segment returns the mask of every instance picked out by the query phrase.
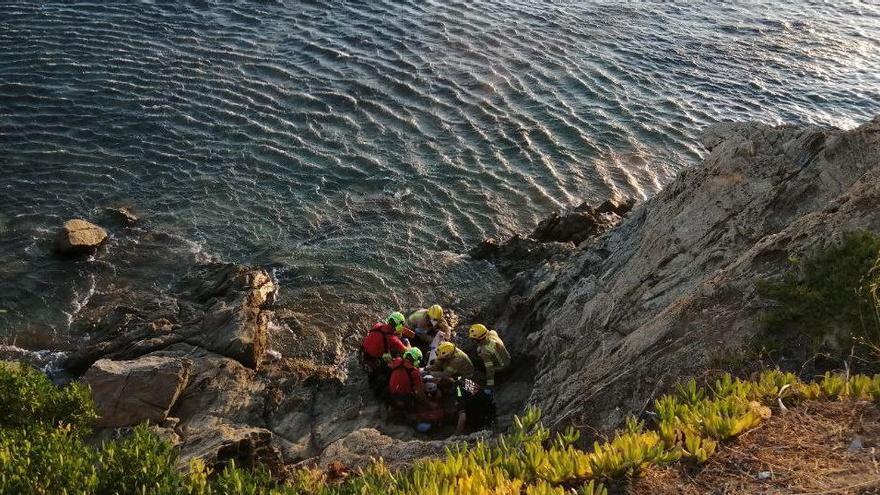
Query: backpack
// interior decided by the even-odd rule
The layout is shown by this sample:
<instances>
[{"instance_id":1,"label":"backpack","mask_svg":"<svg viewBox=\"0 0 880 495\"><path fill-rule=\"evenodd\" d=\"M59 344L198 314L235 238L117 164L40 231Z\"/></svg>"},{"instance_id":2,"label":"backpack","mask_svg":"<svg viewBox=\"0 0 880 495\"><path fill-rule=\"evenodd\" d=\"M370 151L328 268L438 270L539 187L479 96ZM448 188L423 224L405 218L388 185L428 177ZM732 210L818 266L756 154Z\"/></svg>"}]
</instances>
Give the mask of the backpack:
<instances>
[{"instance_id":1,"label":"backpack","mask_svg":"<svg viewBox=\"0 0 880 495\"><path fill-rule=\"evenodd\" d=\"M380 357L378 358L368 355L362 343L359 349L358 356L358 361L360 365L368 374L372 374L384 367L387 367L387 363ZM383 350L383 354L387 353L389 349L388 335L382 332L375 325L368 333L378 332L382 333L384 346Z\"/></svg>"},{"instance_id":2,"label":"backpack","mask_svg":"<svg viewBox=\"0 0 880 495\"><path fill-rule=\"evenodd\" d=\"M413 390L413 382L411 372L413 371L406 366L406 365L401 363L400 365L392 369L389 375L389 384L390 386L390 380L395 375L393 374L401 370L405 373L407 380L409 384L410 394ZM391 392L389 387L389 394ZM409 395L408 393L403 395Z\"/></svg>"}]
</instances>

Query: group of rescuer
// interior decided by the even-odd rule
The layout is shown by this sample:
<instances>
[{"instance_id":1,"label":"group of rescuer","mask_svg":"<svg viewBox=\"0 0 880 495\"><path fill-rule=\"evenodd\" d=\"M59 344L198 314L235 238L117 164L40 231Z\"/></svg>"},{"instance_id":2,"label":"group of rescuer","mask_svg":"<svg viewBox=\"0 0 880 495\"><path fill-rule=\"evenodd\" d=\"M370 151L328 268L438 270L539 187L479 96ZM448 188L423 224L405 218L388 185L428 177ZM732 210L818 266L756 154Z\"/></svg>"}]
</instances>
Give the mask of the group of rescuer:
<instances>
[{"instance_id":1,"label":"group of rescuer","mask_svg":"<svg viewBox=\"0 0 880 495\"><path fill-rule=\"evenodd\" d=\"M475 345L475 356L470 356L452 341L453 331L447 321L442 307L436 304L416 311L407 317L401 312L392 312L384 322L375 323L364 338L359 360L367 374L369 385L374 394L386 401L397 416L415 423L418 431L425 432L445 424L454 425L456 434L493 425L495 417L494 391L498 374L510 367L511 357L498 333L479 323L469 326L468 337ZM478 380L474 361L484 369L485 380Z\"/></svg>"}]
</instances>

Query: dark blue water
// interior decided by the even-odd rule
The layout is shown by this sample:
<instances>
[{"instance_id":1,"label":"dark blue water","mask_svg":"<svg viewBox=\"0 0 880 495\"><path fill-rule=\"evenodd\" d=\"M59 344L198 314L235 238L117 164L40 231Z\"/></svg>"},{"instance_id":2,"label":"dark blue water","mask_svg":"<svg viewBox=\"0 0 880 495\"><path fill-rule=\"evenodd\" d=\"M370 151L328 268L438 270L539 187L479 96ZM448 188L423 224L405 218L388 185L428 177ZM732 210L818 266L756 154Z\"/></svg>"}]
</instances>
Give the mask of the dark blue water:
<instances>
[{"instance_id":1,"label":"dark blue water","mask_svg":"<svg viewBox=\"0 0 880 495\"><path fill-rule=\"evenodd\" d=\"M738 6L529 1L397 2L291 2L0 2L0 310L0 329L6 336L48 334L63 342L66 323L94 286L87 266L72 273L46 249L55 229L69 217L95 218L108 205L130 205L156 229L172 232L221 259L274 266L289 292L312 301L348 301L374 305L410 305L479 292L493 281L487 267L471 265L459 254L480 239L529 228L552 209L614 194L647 198L702 154L695 138L702 127L722 119L852 126L880 112L880 7L863 3L798 3L792 6L752 2Z\"/></svg>"}]
</instances>

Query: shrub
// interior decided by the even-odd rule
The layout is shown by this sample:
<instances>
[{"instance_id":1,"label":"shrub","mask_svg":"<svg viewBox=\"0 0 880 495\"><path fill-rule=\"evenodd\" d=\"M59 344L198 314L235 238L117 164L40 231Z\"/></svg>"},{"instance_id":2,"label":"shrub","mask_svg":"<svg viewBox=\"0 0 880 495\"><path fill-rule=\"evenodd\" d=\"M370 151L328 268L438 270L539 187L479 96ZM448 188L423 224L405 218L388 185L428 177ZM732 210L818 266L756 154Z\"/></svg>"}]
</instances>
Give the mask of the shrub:
<instances>
[{"instance_id":1,"label":"shrub","mask_svg":"<svg viewBox=\"0 0 880 495\"><path fill-rule=\"evenodd\" d=\"M78 383L72 383L62 388L56 387L46 375L27 365L16 363L0 362L0 427L19 427L23 428L66 425L88 429L97 415L88 387Z\"/></svg>"},{"instance_id":2,"label":"shrub","mask_svg":"<svg viewBox=\"0 0 880 495\"><path fill-rule=\"evenodd\" d=\"M146 493L160 495L175 495L181 492L185 477L176 468L178 456L171 444L153 434L147 426L142 425L135 428L130 435L114 441L105 443L99 451L99 480L97 494Z\"/></svg>"},{"instance_id":3,"label":"shrub","mask_svg":"<svg viewBox=\"0 0 880 495\"><path fill-rule=\"evenodd\" d=\"M85 444L81 436L68 425L56 428L39 425L27 429L21 428L0 428L0 494L32 494L36 495L79 494L95 493L98 482L98 474L95 467L96 457L94 450Z\"/></svg>"},{"instance_id":4,"label":"shrub","mask_svg":"<svg viewBox=\"0 0 880 495\"><path fill-rule=\"evenodd\" d=\"M82 439L88 430L63 419L0 427L0 493L121 495L134 494L236 495L354 495L370 493L394 495L454 495L458 494L533 495L608 495L600 481L636 475L646 467L682 460L698 464L706 462L725 440L736 437L769 417L768 405L807 399L880 401L880 375L870 376L826 373L818 382L806 384L789 373L765 371L752 380L741 380L726 373L710 386L700 387L692 380L678 385L674 392L655 400L655 420L652 425L631 416L610 440L595 442L591 452L576 448L579 433L572 428L553 434L542 424L540 411L532 407L515 419L512 431L492 441L452 447L440 458L419 460L409 469L392 473L380 459L355 477L332 483L325 472L300 468L284 483L275 482L265 469L243 470L232 463L216 474L201 461L192 461L188 473L177 470L178 453L169 443L156 437L146 425L135 428L129 436L93 448ZM15 373L26 397L43 397L62 392L45 388L46 382L32 376L22 379L18 368L3 367L0 372L3 383L13 383L5 375ZM90 408L78 403L75 408L80 411Z\"/></svg>"},{"instance_id":5,"label":"shrub","mask_svg":"<svg viewBox=\"0 0 880 495\"><path fill-rule=\"evenodd\" d=\"M793 269L778 280L763 280L756 283L759 294L777 302L776 306L765 314L763 320L767 330L774 333L796 331L811 338L815 348L829 337L847 349L852 343L867 343L876 347L880 340L880 288L880 237L870 232L859 231L845 234L839 244L820 250L803 260L791 259Z\"/></svg>"}]
</instances>

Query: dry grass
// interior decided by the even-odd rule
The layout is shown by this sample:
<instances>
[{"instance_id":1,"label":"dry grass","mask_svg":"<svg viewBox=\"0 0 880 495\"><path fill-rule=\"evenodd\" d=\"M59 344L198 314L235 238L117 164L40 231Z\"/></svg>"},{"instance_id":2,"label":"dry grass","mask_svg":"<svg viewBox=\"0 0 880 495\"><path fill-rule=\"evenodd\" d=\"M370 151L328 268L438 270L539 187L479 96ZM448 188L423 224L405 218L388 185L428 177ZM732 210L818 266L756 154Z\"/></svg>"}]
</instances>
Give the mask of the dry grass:
<instances>
[{"instance_id":1,"label":"dry grass","mask_svg":"<svg viewBox=\"0 0 880 495\"><path fill-rule=\"evenodd\" d=\"M646 469L642 476L627 483L624 492L631 495L652 494L700 495L709 494L880 494L880 469L876 449L880 444L880 411L875 405L865 402L842 401L838 402L806 402L782 415L778 414L754 430L719 446L718 453L702 466L680 464ZM862 440L862 448L850 450L850 445L858 435Z\"/></svg>"}]
</instances>

